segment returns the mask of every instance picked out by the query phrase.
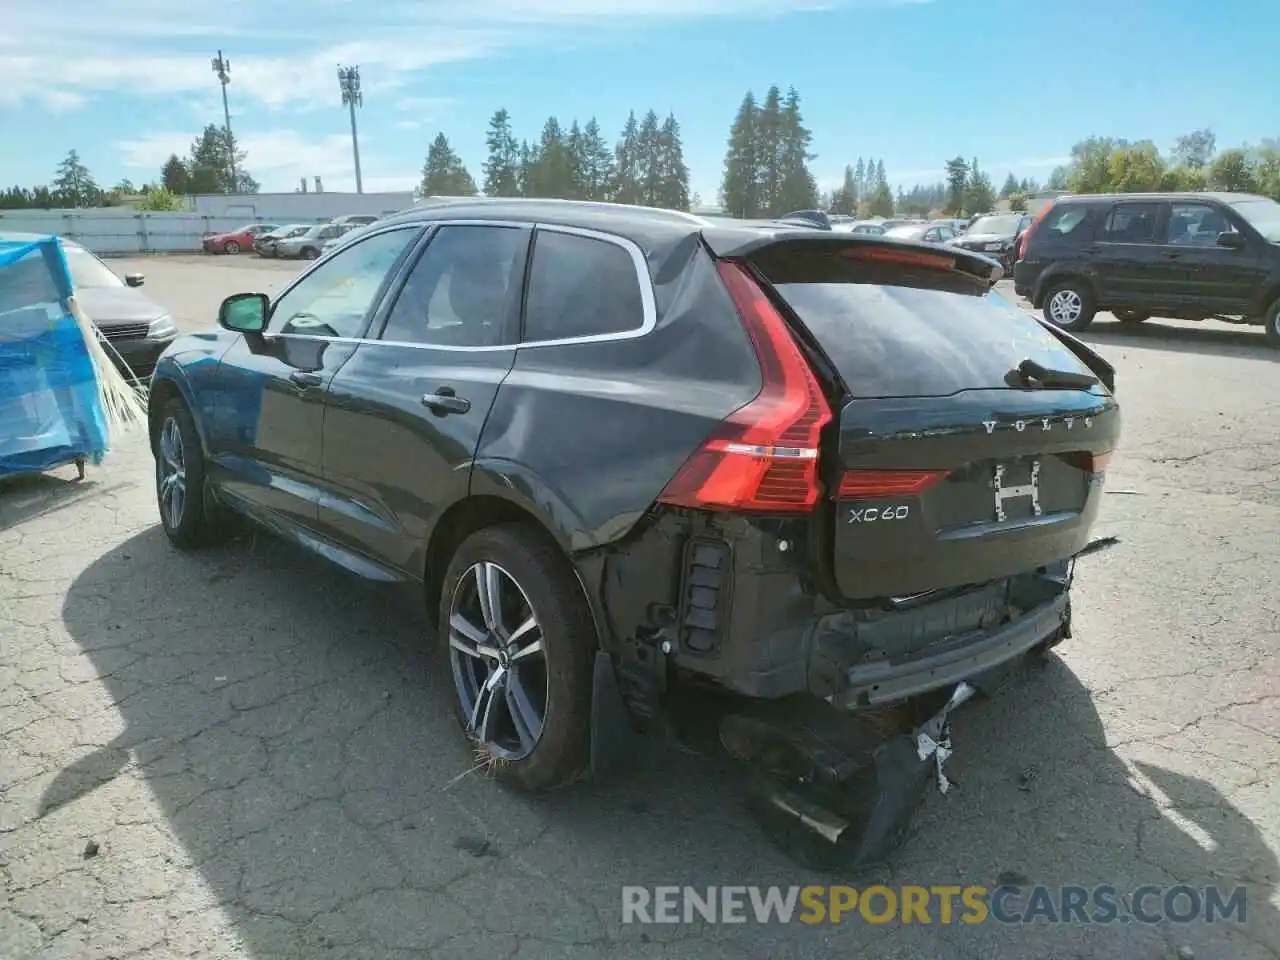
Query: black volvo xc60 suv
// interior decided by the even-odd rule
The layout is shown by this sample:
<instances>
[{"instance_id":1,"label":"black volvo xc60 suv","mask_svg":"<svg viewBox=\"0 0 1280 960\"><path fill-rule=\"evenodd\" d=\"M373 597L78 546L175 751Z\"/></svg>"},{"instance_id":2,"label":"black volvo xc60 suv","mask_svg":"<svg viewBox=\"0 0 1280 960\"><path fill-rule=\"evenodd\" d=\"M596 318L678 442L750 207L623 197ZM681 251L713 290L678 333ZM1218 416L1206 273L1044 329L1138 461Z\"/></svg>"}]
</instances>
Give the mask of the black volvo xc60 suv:
<instances>
[{"instance_id":1,"label":"black volvo xc60 suv","mask_svg":"<svg viewBox=\"0 0 1280 960\"><path fill-rule=\"evenodd\" d=\"M1000 667L1069 636L1071 565L1087 544L1120 425L1111 366L1080 341L989 294L995 262L961 250L825 231L802 223L715 223L674 211L560 201L464 200L438 203L390 218L309 268L274 300L249 292L225 300L217 331L183 336L163 356L151 384L150 411L160 517L171 541L185 549L219 534L225 509L245 515L365 577L418 585L437 626L463 726L503 775L531 789L565 783L622 750L619 732L669 719L679 702L724 703L719 740L751 761L786 741L792 760L769 768L776 781L804 781L795 764L847 781L877 756L841 733L892 705L928 699L957 702ZM789 793L773 806L814 825Z\"/></svg>"}]
</instances>

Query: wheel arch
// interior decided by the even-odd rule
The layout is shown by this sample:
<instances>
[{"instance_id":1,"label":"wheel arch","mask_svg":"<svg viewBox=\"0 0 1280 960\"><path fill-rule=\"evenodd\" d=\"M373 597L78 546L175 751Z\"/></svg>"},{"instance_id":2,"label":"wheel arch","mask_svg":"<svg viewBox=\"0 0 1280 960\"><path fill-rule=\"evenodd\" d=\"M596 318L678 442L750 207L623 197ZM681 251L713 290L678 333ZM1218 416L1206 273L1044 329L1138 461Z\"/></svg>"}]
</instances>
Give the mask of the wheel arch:
<instances>
[{"instance_id":1,"label":"wheel arch","mask_svg":"<svg viewBox=\"0 0 1280 960\"><path fill-rule=\"evenodd\" d=\"M519 523L534 529L555 546L577 581L579 589L590 610L598 646L604 643L606 621L603 616L598 592L591 589L572 548L573 537L533 500L496 492L492 485L482 485L480 490L450 505L434 523L423 556L423 594L425 608L432 624L439 608L445 575L454 553L467 538L482 529L500 524Z\"/></svg>"},{"instance_id":2,"label":"wheel arch","mask_svg":"<svg viewBox=\"0 0 1280 960\"><path fill-rule=\"evenodd\" d=\"M148 434L150 446L154 451L163 409L173 399L180 399L187 408L200 440L203 454L208 455L208 446L204 426L196 412L196 407L190 392L190 387L175 367L157 367L152 380L148 397Z\"/></svg>"},{"instance_id":3,"label":"wheel arch","mask_svg":"<svg viewBox=\"0 0 1280 960\"><path fill-rule=\"evenodd\" d=\"M1098 301L1098 294L1097 287L1089 277L1079 270L1070 269L1041 276L1032 304L1037 309L1041 309L1052 291L1066 282L1073 281L1079 282L1087 288L1096 305Z\"/></svg>"}]
</instances>

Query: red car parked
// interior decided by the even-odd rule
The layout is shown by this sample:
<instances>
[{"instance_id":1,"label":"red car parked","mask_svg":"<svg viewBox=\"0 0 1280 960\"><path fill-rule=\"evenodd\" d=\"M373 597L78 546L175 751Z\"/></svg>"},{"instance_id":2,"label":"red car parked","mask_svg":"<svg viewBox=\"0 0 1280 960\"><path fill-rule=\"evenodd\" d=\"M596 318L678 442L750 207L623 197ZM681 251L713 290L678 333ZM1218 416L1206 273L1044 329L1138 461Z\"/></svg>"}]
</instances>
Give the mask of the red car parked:
<instances>
[{"instance_id":1,"label":"red car parked","mask_svg":"<svg viewBox=\"0 0 1280 960\"><path fill-rule=\"evenodd\" d=\"M271 224L255 223L228 232L211 234L203 238L203 250L208 253L216 253L237 254L244 250L252 249L255 238L277 229L279 225Z\"/></svg>"}]
</instances>

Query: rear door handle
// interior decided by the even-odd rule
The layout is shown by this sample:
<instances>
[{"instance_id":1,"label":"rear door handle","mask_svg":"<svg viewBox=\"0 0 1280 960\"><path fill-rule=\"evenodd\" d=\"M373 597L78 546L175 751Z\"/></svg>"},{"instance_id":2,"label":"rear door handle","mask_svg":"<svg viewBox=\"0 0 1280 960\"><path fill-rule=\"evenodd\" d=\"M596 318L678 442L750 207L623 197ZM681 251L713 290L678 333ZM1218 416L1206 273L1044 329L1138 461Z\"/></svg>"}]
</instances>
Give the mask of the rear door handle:
<instances>
[{"instance_id":1,"label":"rear door handle","mask_svg":"<svg viewBox=\"0 0 1280 960\"><path fill-rule=\"evenodd\" d=\"M465 398L456 396L454 389L446 386L442 387L433 394L427 394L422 397L422 404L441 417L452 413L465 414L471 409L471 401Z\"/></svg>"},{"instance_id":2,"label":"rear door handle","mask_svg":"<svg viewBox=\"0 0 1280 960\"><path fill-rule=\"evenodd\" d=\"M300 386L309 387L320 386L323 382L323 376L317 373L302 371L294 371L289 375L289 379L294 383Z\"/></svg>"}]
</instances>

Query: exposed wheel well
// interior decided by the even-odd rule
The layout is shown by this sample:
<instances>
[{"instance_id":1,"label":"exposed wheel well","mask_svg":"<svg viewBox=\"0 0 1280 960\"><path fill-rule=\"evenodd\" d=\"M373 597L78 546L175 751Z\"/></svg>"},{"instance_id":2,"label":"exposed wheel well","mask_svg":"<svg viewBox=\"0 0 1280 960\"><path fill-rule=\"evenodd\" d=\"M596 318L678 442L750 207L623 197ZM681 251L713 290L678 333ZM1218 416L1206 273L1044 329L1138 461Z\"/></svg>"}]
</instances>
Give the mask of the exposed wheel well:
<instances>
[{"instance_id":1,"label":"exposed wheel well","mask_svg":"<svg viewBox=\"0 0 1280 960\"><path fill-rule=\"evenodd\" d=\"M1280 299L1280 284L1276 284L1265 293L1262 299L1260 316L1265 320L1270 310Z\"/></svg>"},{"instance_id":2,"label":"exposed wheel well","mask_svg":"<svg viewBox=\"0 0 1280 960\"><path fill-rule=\"evenodd\" d=\"M150 392L148 403L148 415L149 437L153 448L160 425L161 413L170 400L175 398L182 399L181 390L170 380L161 380L153 386Z\"/></svg>"},{"instance_id":3,"label":"exposed wheel well","mask_svg":"<svg viewBox=\"0 0 1280 960\"><path fill-rule=\"evenodd\" d=\"M559 541L533 513L503 498L480 495L459 501L446 510L434 527L427 547L424 566L424 601L428 621L434 625L445 573L454 554L463 541L479 530L494 525L508 523L523 523L537 530L563 554Z\"/></svg>"},{"instance_id":4,"label":"exposed wheel well","mask_svg":"<svg viewBox=\"0 0 1280 960\"><path fill-rule=\"evenodd\" d=\"M1096 302L1097 297L1096 290L1090 280L1080 274L1072 273L1065 273L1052 276L1041 283L1036 299L1032 304L1038 309L1042 307L1050 292L1067 282L1077 282L1086 288Z\"/></svg>"}]
</instances>

